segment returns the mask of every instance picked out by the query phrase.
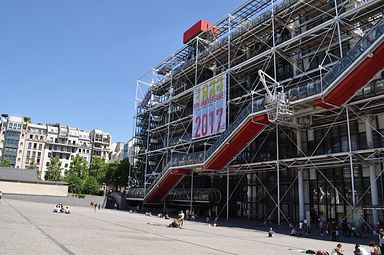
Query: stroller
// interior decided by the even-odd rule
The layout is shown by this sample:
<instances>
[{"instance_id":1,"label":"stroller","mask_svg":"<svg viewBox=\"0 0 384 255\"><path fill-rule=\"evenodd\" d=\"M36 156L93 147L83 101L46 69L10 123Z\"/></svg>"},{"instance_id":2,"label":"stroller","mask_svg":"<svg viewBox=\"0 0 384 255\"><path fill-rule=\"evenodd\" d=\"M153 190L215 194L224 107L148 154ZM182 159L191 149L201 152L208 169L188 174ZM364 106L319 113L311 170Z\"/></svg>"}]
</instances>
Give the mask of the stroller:
<instances>
[{"instance_id":1,"label":"stroller","mask_svg":"<svg viewBox=\"0 0 384 255\"><path fill-rule=\"evenodd\" d=\"M355 237L356 237L360 238L361 236L361 232L354 226L352 226L351 230L354 236Z\"/></svg>"},{"instance_id":2,"label":"stroller","mask_svg":"<svg viewBox=\"0 0 384 255\"><path fill-rule=\"evenodd\" d=\"M291 236L295 236L299 237L302 235L294 228L293 227L290 233Z\"/></svg>"}]
</instances>

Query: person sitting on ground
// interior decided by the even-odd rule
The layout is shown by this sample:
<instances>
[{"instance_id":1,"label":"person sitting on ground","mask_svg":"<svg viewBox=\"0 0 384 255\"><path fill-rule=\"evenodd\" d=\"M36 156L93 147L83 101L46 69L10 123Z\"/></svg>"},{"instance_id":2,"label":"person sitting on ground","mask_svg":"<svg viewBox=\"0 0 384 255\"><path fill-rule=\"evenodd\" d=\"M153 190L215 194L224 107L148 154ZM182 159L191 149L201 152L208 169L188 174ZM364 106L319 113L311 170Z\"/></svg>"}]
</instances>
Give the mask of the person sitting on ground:
<instances>
[{"instance_id":1,"label":"person sitting on ground","mask_svg":"<svg viewBox=\"0 0 384 255\"><path fill-rule=\"evenodd\" d=\"M316 255L329 255L329 253L327 251L319 250L316 252Z\"/></svg>"},{"instance_id":2,"label":"person sitting on ground","mask_svg":"<svg viewBox=\"0 0 384 255\"><path fill-rule=\"evenodd\" d=\"M383 254L381 253L381 249L378 245L377 246L375 242L371 242L367 245L371 248L371 255L379 255Z\"/></svg>"},{"instance_id":3,"label":"person sitting on ground","mask_svg":"<svg viewBox=\"0 0 384 255\"><path fill-rule=\"evenodd\" d=\"M268 232L268 237L273 237L275 233L271 227Z\"/></svg>"},{"instance_id":4,"label":"person sitting on ground","mask_svg":"<svg viewBox=\"0 0 384 255\"><path fill-rule=\"evenodd\" d=\"M369 255L368 251L364 248L359 245L359 243L356 243L354 253L354 255Z\"/></svg>"},{"instance_id":5,"label":"person sitting on ground","mask_svg":"<svg viewBox=\"0 0 384 255\"><path fill-rule=\"evenodd\" d=\"M169 227L178 228L182 228L180 226L180 222L181 222L179 218L177 219L175 219L172 223L167 226Z\"/></svg>"},{"instance_id":6,"label":"person sitting on ground","mask_svg":"<svg viewBox=\"0 0 384 255\"><path fill-rule=\"evenodd\" d=\"M342 246L339 242L336 247L332 252L332 255L343 255L342 250L343 252Z\"/></svg>"},{"instance_id":7,"label":"person sitting on ground","mask_svg":"<svg viewBox=\"0 0 384 255\"><path fill-rule=\"evenodd\" d=\"M69 206L66 206L64 210L65 215L66 214L70 214Z\"/></svg>"},{"instance_id":8,"label":"person sitting on ground","mask_svg":"<svg viewBox=\"0 0 384 255\"><path fill-rule=\"evenodd\" d=\"M58 213L60 212L60 208L58 203L57 205L55 205L53 212Z\"/></svg>"}]
</instances>

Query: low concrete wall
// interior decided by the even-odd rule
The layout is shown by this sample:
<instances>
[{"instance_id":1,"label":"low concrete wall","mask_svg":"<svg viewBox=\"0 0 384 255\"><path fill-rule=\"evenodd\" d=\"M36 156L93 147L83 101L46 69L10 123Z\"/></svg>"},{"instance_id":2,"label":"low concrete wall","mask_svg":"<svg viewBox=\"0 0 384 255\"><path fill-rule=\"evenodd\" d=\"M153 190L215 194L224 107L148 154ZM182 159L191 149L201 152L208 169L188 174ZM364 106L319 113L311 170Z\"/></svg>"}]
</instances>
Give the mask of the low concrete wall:
<instances>
[{"instance_id":1,"label":"low concrete wall","mask_svg":"<svg viewBox=\"0 0 384 255\"><path fill-rule=\"evenodd\" d=\"M3 193L18 194L36 195L57 196L68 196L68 185L59 184L37 183L20 182L10 181L0 181L0 189Z\"/></svg>"},{"instance_id":2,"label":"low concrete wall","mask_svg":"<svg viewBox=\"0 0 384 255\"><path fill-rule=\"evenodd\" d=\"M85 196L84 198L80 198L75 196L70 195L66 197L58 196L57 197L53 196L44 196L28 195L8 194L4 194L3 192L3 198L6 199L11 199L28 201L35 202L48 203L54 205L60 203L64 205L75 206L90 206L90 202L95 202L99 204L103 205L104 200L104 196Z\"/></svg>"}]
</instances>

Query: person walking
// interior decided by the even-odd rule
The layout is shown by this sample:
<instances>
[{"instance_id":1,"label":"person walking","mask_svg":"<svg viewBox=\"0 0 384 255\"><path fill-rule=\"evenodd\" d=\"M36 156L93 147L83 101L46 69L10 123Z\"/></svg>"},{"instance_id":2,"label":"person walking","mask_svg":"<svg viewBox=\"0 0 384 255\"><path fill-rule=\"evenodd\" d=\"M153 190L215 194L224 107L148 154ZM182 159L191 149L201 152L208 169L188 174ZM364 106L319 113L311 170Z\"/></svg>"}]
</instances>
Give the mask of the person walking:
<instances>
[{"instance_id":1,"label":"person walking","mask_svg":"<svg viewBox=\"0 0 384 255\"><path fill-rule=\"evenodd\" d=\"M303 223L301 220L299 223L299 232L300 236L303 236Z\"/></svg>"},{"instance_id":2,"label":"person walking","mask_svg":"<svg viewBox=\"0 0 384 255\"><path fill-rule=\"evenodd\" d=\"M0 202L1 204L2 195L2 191L0 191Z\"/></svg>"},{"instance_id":3,"label":"person walking","mask_svg":"<svg viewBox=\"0 0 384 255\"><path fill-rule=\"evenodd\" d=\"M331 235L332 241L338 241L337 238L338 240L337 231L337 224L335 220L333 219L332 218L331 225Z\"/></svg>"},{"instance_id":4,"label":"person walking","mask_svg":"<svg viewBox=\"0 0 384 255\"><path fill-rule=\"evenodd\" d=\"M183 211L184 210L181 210L178 216L179 216L180 222L180 226L183 226L184 222L185 215Z\"/></svg>"}]
</instances>

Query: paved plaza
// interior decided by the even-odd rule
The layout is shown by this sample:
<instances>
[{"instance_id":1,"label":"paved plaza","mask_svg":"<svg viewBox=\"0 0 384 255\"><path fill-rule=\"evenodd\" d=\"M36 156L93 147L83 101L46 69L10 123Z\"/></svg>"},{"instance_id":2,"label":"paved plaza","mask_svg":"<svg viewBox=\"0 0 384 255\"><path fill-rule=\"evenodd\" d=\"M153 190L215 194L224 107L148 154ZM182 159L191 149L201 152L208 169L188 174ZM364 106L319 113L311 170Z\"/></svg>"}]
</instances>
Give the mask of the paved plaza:
<instances>
[{"instance_id":1,"label":"paved plaza","mask_svg":"<svg viewBox=\"0 0 384 255\"><path fill-rule=\"evenodd\" d=\"M165 227L172 221L151 216L112 210L103 210L98 211L85 207L72 207L69 215L52 212L54 205L50 204L13 200L3 200L0 206L0 254L153 254L242 254L303 254L302 249L323 249L330 252L337 243L328 241L292 237L287 235L277 233L274 238L268 238L266 231L232 227L212 227L204 223L187 221L182 229L171 228ZM354 243L343 243L345 254L353 254Z\"/></svg>"}]
</instances>

